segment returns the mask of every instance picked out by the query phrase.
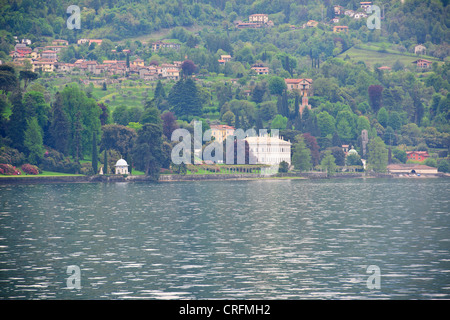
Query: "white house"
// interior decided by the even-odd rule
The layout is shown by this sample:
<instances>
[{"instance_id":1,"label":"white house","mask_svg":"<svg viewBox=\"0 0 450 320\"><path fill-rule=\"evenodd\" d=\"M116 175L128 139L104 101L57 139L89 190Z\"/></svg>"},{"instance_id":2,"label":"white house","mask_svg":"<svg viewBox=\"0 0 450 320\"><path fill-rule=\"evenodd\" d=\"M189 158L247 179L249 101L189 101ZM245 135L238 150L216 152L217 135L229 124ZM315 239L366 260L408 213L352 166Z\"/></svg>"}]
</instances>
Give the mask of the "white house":
<instances>
[{"instance_id":1,"label":"white house","mask_svg":"<svg viewBox=\"0 0 450 320\"><path fill-rule=\"evenodd\" d=\"M127 162L123 159L119 159L116 164L115 167L116 168L115 171L116 174L128 174L128 166Z\"/></svg>"},{"instance_id":2,"label":"white house","mask_svg":"<svg viewBox=\"0 0 450 320\"><path fill-rule=\"evenodd\" d=\"M282 139L278 136L264 135L258 136L245 138L249 145L249 151L255 156L257 164L262 164L275 165L280 163L283 161L287 162L290 166L291 162L291 145L290 141L286 141Z\"/></svg>"}]
</instances>

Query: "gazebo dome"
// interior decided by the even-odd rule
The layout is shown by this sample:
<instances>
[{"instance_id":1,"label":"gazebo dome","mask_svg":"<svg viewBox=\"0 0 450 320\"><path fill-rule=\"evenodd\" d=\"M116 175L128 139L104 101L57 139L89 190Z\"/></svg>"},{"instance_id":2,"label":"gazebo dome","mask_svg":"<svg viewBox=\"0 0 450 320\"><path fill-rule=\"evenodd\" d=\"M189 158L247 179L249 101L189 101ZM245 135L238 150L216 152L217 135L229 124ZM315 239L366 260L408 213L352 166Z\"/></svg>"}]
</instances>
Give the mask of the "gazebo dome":
<instances>
[{"instance_id":1,"label":"gazebo dome","mask_svg":"<svg viewBox=\"0 0 450 320\"><path fill-rule=\"evenodd\" d=\"M128 166L127 162L123 159L119 159L116 164L115 166L117 167L120 166L120 167L124 166Z\"/></svg>"},{"instance_id":2,"label":"gazebo dome","mask_svg":"<svg viewBox=\"0 0 450 320\"><path fill-rule=\"evenodd\" d=\"M116 166L115 173L118 174L127 174L129 173L128 170L129 165L127 163L124 159L119 159L116 163L115 168Z\"/></svg>"},{"instance_id":3,"label":"gazebo dome","mask_svg":"<svg viewBox=\"0 0 450 320\"><path fill-rule=\"evenodd\" d=\"M358 154L358 153L352 146L351 150L348 151L348 154Z\"/></svg>"}]
</instances>

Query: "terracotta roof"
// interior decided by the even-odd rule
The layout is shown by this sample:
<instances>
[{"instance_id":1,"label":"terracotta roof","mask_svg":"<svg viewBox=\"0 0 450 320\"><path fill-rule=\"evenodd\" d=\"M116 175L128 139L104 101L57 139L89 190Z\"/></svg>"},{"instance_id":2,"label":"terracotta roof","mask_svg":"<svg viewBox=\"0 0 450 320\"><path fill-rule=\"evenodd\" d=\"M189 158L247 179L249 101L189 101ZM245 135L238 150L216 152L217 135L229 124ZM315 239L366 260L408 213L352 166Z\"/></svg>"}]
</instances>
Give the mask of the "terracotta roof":
<instances>
[{"instance_id":1,"label":"terracotta roof","mask_svg":"<svg viewBox=\"0 0 450 320\"><path fill-rule=\"evenodd\" d=\"M210 125L210 128L213 129L223 129L234 130L235 128L231 126L225 125Z\"/></svg>"},{"instance_id":2,"label":"terracotta roof","mask_svg":"<svg viewBox=\"0 0 450 320\"><path fill-rule=\"evenodd\" d=\"M433 63L431 61L424 59L418 59L418 60L411 62L414 63L419 63L417 62L421 61L429 63Z\"/></svg>"},{"instance_id":3,"label":"terracotta roof","mask_svg":"<svg viewBox=\"0 0 450 320\"><path fill-rule=\"evenodd\" d=\"M416 153L414 154L419 154L428 155L428 152L426 151L406 151L406 154L412 154Z\"/></svg>"}]
</instances>

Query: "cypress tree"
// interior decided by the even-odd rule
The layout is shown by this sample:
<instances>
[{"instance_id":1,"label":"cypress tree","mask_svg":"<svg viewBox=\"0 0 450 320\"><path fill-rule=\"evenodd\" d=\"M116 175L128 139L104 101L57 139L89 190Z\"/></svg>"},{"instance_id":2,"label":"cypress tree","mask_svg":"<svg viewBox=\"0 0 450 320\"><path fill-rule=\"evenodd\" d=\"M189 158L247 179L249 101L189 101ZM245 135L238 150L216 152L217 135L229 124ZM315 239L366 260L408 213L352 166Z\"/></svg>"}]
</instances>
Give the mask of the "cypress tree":
<instances>
[{"instance_id":1,"label":"cypress tree","mask_svg":"<svg viewBox=\"0 0 450 320\"><path fill-rule=\"evenodd\" d=\"M294 113L292 119L296 119L296 118L300 117L299 110L299 106L300 102L299 100L300 98L298 94L297 95L296 93L295 98Z\"/></svg>"},{"instance_id":2,"label":"cypress tree","mask_svg":"<svg viewBox=\"0 0 450 320\"><path fill-rule=\"evenodd\" d=\"M97 144L96 133L94 130L93 134L92 151L92 167L95 175L98 171L98 161Z\"/></svg>"},{"instance_id":3,"label":"cypress tree","mask_svg":"<svg viewBox=\"0 0 450 320\"><path fill-rule=\"evenodd\" d=\"M107 151L105 148L104 153L104 174L107 174L108 172L107 156Z\"/></svg>"},{"instance_id":4,"label":"cypress tree","mask_svg":"<svg viewBox=\"0 0 450 320\"><path fill-rule=\"evenodd\" d=\"M281 104L282 111L281 114L285 117L289 117L289 107L287 93L286 88L283 92Z\"/></svg>"}]
</instances>

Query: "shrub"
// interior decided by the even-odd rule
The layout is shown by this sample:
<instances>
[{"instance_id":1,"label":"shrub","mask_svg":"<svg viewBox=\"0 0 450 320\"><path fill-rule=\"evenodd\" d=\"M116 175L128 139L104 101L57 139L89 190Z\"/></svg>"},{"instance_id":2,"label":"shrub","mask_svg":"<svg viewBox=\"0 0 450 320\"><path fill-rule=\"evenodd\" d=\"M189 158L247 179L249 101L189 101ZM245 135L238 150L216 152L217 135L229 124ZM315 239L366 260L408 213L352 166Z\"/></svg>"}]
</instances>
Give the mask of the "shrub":
<instances>
[{"instance_id":1,"label":"shrub","mask_svg":"<svg viewBox=\"0 0 450 320\"><path fill-rule=\"evenodd\" d=\"M94 173L94 169L93 171L92 164L90 163L83 163L81 166L81 168L80 173L86 175L93 175Z\"/></svg>"},{"instance_id":2,"label":"shrub","mask_svg":"<svg viewBox=\"0 0 450 320\"><path fill-rule=\"evenodd\" d=\"M441 160L439 163L438 167L438 171L441 172L447 173L450 172L450 165L448 160Z\"/></svg>"},{"instance_id":3,"label":"shrub","mask_svg":"<svg viewBox=\"0 0 450 320\"><path fill-rule=\"evenodd\" d=\"M281 173L285 173L289 171L289 165L286 161L282 161L281 163L280 161L279 168L279 172Z\"/></svg>"},{"instance_id":4,"label":"shrub","mask_svg":"<svg viewBox=\"0 0 450 320\"><path fill-rule=\"evenodd\" d=\"M39 168L36 166L29 164L25 164L21 166L21 169L27 174L38 175L39 173Z\"/></svg>"},{"instance_id":5,"label":"shrub","mask_svg":"<svg viewBox=\"0 0 450 320\"><path fill-rule=\"evenodd\" d=\"M428 166L437 168L437 163L436 159L430 158L429 158L425 160L424 164Z\"/></svg>"},{"instance_id":6,"label":"shrub","mask_svg":"<svg viewBox=\"0 0 450 320\"><path fill-rule=\"evenodd\" d=\"M16 169L16 167L10 164L0 164L0 173L4 175L19 175L21 174L19 170Z\"/></svg>"},{"instance_id":7,"label":"shrub","mask_svg":"<svg viewBox=\"0 0 450 320\"><path fill-rule=\"evenodd\" d=\"M44 155L44 156L41 162L41 168L44 170L57 172L70 173L76 173L80 171L81 167L78 163L72 162L66 157L61 153L53 149L48 148Z\"/></svg>"}]
</instances>

